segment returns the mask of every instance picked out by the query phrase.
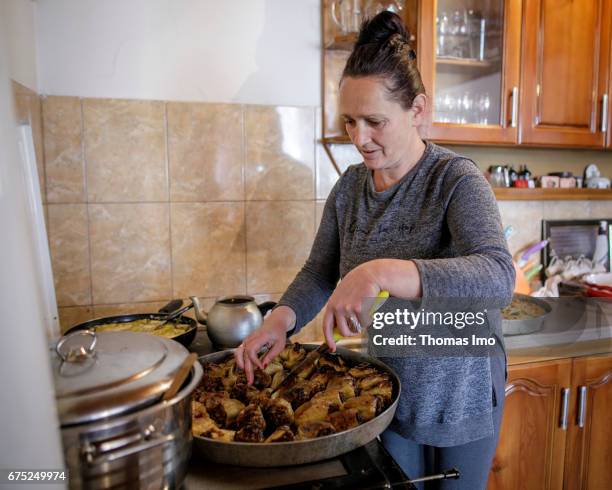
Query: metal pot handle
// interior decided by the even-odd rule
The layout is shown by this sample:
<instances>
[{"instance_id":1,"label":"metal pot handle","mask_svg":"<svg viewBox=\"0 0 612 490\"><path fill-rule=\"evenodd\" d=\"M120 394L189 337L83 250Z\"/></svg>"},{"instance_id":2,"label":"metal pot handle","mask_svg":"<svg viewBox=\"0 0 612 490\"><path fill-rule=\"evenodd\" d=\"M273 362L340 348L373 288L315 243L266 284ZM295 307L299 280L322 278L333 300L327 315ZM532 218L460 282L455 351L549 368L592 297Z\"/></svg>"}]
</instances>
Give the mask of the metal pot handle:
<instances>
[{"instance_id":1,"label":"metal pot handle","mask_svg":"<svg viewBox=\"0 0 612 490\"><path fill-rule=\"evenodd\" d=\"M277 304L276 302L271 301L267 301L257 305L257 306L260 311L262 318L265 317L268 312L274 308Z\"/></svg>"},{"instance_id":2,"label":"metal pot handle","mask_svg":"<svg viewBox=\"0 0 612 490\"><path fill-rule=\"evenodd\" d=\"M85 330L78 330L62 337L57 343L55 347L56 352L62 361L67 362L81 362L87 360L95 355L95 348L97 341L97 337L95 331L90 329ZM65 349L66 342L71 339L78 337L79 336L87 336L91 337L89 345L85 345L81 344L75 347Z\"/></svg>"},{"instance_id":3,"label":"metal pot handle","mask_svg":"<svg viewBox=\"0 0 612 490\"><path fill-rule=\"evenodd\" d=\"M83 451L84 457L89 465L94 466L101 464L110 463L142 451L146 451L155 447L169 443L176 439L176 435L172 433L165 435L156 435L154 427L150 427L142 433L125 439L128 444L123 446L118 449L106 451L101 450L92 444L88 444ZM135 444L130 444L137 441L141 441Z\"/></svg>"}]
</instances>

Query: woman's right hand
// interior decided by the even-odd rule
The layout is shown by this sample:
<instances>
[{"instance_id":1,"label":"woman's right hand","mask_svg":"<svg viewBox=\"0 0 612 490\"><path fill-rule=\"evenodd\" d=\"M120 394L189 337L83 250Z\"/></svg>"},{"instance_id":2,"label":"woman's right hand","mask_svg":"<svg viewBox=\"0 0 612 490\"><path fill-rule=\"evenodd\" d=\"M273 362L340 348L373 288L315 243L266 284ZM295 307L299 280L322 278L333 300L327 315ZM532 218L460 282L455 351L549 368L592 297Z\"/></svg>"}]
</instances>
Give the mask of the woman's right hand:
<instances>
[{"instance_id":1,"label":"woman's right hand","mask_svg":"<svg viewBox=\"0 0 612 490\"><path fill-rule=\"evenodd\" d=\"M241 345L235 349L234 354L238 367L244 370L246 375L248 384L252 384L254 380L254 366L262 370L285 348L287 336L287 331L291 329L295 323L295 314L291 308L285 306L281 306L276 308L266 317L262 326L245 339ZM264 357L260 360L258 354L264 346L268 346L268 350Z\"/></svg>"}]
</instances>

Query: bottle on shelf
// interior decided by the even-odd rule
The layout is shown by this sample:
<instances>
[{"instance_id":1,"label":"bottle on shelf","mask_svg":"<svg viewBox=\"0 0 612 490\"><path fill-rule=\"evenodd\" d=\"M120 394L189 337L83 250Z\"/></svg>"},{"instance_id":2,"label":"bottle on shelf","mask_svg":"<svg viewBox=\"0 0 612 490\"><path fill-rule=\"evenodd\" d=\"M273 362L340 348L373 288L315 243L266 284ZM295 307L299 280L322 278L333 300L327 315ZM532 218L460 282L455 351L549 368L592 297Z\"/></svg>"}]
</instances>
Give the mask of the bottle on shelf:
<instances>
[{"instance_id":1,"label":"bottle on shelf","mask_svg":"<svg viewBox=\"0 0 612 490\"><path fill-rule=\"evenodd\" d=\"M518 174L517 172L512 165L511 165L508 170L510 182L510 186L514 186L514 182L518 179Z\"/></svg>"},{"instance_id":2,"label":"bottle on shelf","mask_svg":"<svg viewBox=\"0 0 612 490\"><path fill-rule=\"evenodd\" d=\"M608 234L608 221L602 220L599 225L598 234L595 245L595 250L593 256L593 269L599 272L604 272L608 270L608 257L609 253Z\"/></svg>"}]
</instances>

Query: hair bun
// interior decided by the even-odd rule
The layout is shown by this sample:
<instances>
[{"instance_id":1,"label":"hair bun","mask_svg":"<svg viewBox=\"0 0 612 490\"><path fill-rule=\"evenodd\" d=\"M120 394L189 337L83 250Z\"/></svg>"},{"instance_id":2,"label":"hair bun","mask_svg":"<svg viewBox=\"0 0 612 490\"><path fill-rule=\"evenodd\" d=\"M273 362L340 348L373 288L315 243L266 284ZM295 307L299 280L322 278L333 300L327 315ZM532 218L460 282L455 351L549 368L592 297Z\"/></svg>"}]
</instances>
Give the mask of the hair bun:
<instances>
[{"instance_id":1,"label":"hair bun","mask_svg":"<svg viewBox=\"0 0 612 490\"><path fill-rule=\"evenodd\" d=\"M399 103L404 110L411 109L416 95L427 94L415 61L416 53L412 50L409 42L410 36L399 15L388 11L384 11L363 22L357 41L348 59L343 71L341 81L346 77L366 77L370 76L381 77L385 79L384 88L392 99Z\"/></svg>"},{"instance_id":2,"label":"hair bun","mask_svg":"<svg viewBox=\"0 0 612 490\"><path fill-rule=\"evenodd\" d=\"M368 44L384 44L389 41L391 37L398 39L405 43L409 43L409 34L402 21L401 17L394 13L389 11L383 11L375 16L364 21L361 27L355 47L357 47Z\"/></svg>"}]
</instances>

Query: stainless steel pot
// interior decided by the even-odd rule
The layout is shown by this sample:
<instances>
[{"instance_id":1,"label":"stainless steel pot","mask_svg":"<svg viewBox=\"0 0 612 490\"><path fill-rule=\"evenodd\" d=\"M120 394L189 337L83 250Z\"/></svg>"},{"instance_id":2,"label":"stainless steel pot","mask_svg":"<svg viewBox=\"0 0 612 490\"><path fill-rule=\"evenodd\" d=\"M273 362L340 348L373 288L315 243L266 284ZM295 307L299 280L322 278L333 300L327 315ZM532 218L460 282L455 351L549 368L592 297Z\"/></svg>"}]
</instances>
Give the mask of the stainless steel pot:
<instances>
[{"instance_id":1,"label":"stainless steel pot","mask_svg":"<svg viewBox=\"0 0 612 490\"><path fill-rule=\"evenodd\" d=\"M369 362L390 375L393 383L393 397L391 405L383 412L373 419L354 428L335 434L307 440L264 444L260 443L224 442L202 437L194 436L195 453L214 462L241 466L262 467L288 466L313 462L331 458L350 451L367 443L375 438L387 428L394 416L397 406L402 385L397 375L384 363L367 355L338 347L337 352L351 363ZM200 362L220 363L233 351L223 351L201 357ZM303 345L308 350L315 350L319 345Z\"/></svg>"},{"instance_id":2,"label":"stainless steel pot","mask_svg":"<svg viewBox=\"0 0 612 490\"><path fill-rule=\"evenodd\" d=\"M252 296L231 296L219 299L207 313L201 307L197 297L191 297L198 322L206 325L207 334L215 346L221 348L229 348L236 347L255 330L262 325L265 314L277 304L273 302L265 302L258 305Z\"/></svg>"},{"instance_id":3,"label":"stainless steel pot","mask_svg":"<svg viewBox=\"0 0 612 490\"><path fill-rule=\"evenodd\" d=\"M162 403L161 397L170 384L177 369L188 354L183 346L170 340L142 333L128 332L114 332L86 333L82 331L60 340L53 361L56 380L56 393L66 465L69 471L71 488L146 488L178 488L183 482L191 452L191 395L202 378L202 367L196 363L188 379L175 397ZM86 344L88 335L92 341Z\"/></svg>"}]
</instances>

